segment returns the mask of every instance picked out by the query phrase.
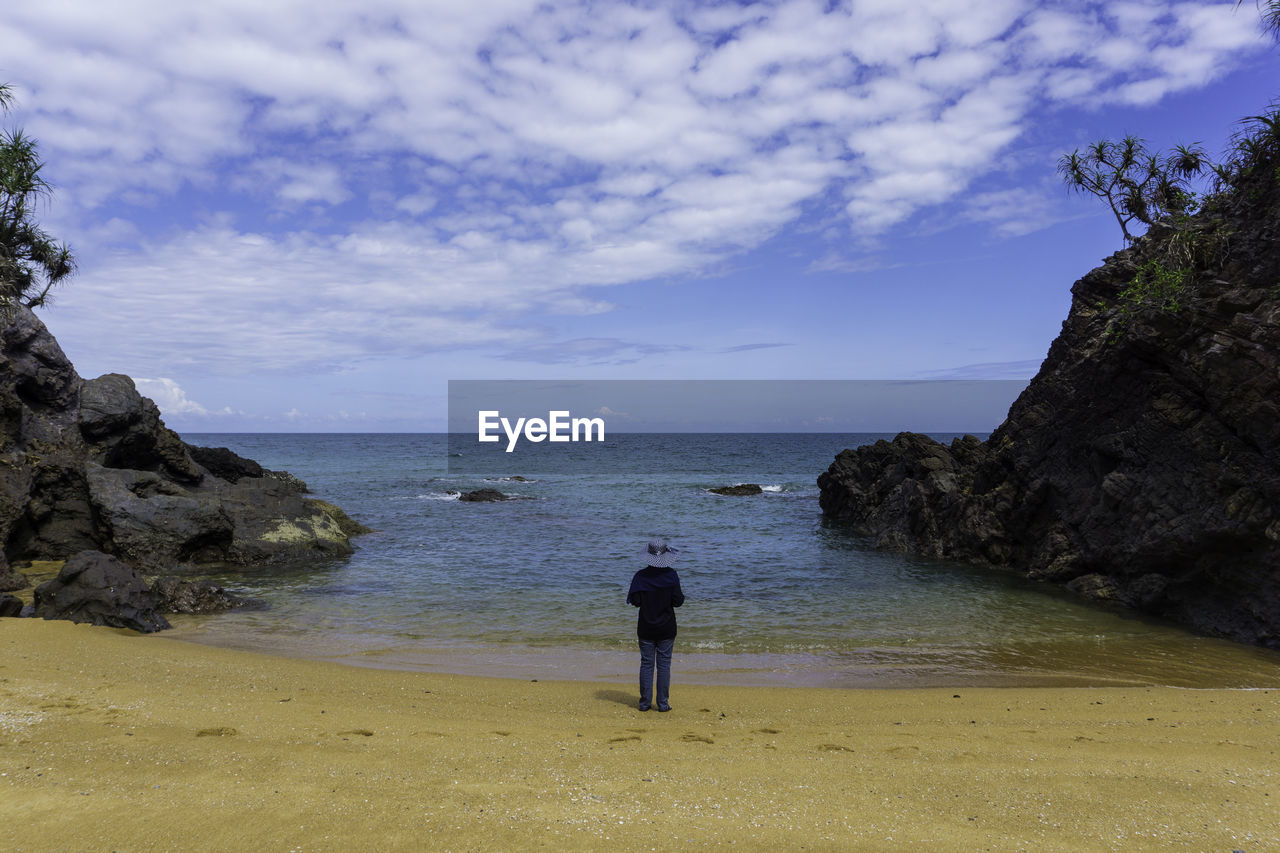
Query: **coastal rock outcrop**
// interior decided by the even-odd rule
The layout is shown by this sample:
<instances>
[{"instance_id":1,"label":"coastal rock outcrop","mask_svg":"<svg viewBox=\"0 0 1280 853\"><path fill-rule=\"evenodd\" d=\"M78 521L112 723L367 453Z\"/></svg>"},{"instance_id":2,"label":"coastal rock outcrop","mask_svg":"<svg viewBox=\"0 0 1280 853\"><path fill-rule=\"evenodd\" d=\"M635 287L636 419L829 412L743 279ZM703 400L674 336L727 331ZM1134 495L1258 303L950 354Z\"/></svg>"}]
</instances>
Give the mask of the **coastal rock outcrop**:
<instances>
[{"instance_id":1,"label":"coastal rock outcrop","mask_svg":"<svg viewBox=\"0 0 1280 853\"><path fill-rule=\"evenodd\" d=\"M945 445L913 433L841 453L819 479L821 508L827 517L847 524L877 547L996 565L1170 619L1209 634L1280 649L1280 175L1269 161L1244 188L1218 200L1179 229L1157 227L1074 284L1071 311L1039 371L987 442L968 436Z\"/></svg>"},{"instance_id":2,"label":"coastal rock outcrop","mask_svg":"<svg viewBox=\"0 0 1280 853\"><path fill-rule=\"evenodd\" d=\"M761 486L757 484L736 484L734 485L710 488L707 490L711 493L724 496L749 496L762 494L763 490Z\"/></svg>"},{"instance_id":3,"label":"coastal rock outcrop","mask_svg":"<svg viewBox=\"0 0 1280 853\"><path fill-rule=\"evenodd\" d=\"M81 380L51 334L30 310L20 307L0 333L0 542L7 560L62 559L86 549L107 552L149 572L165 572L178 563L222 562L242 565L350 553L349 536L359 529L332 505L306 498L306 485L287 473L270 471L223 448L195 448L165 427L155 404L138 393L130 377L111 373L92 380ZM0 587L9 582L6 562L0 562Z\"/></svg>"},{"instance_id":4,"label":"coastal rock outcrop","mask_svg":"<svg viewBox=\"0 0 1280 853\"><path fill-rule=\"evenodd\" d=\"M160 613L148 586L134 569L113 556L97 551L87 550L76 554L66 561L56 578L39 585L34 592L34 615L46 619L65 619L73 622L132 629L146 634L169 628L169 623Z\"/></svg>"}]
</instances>

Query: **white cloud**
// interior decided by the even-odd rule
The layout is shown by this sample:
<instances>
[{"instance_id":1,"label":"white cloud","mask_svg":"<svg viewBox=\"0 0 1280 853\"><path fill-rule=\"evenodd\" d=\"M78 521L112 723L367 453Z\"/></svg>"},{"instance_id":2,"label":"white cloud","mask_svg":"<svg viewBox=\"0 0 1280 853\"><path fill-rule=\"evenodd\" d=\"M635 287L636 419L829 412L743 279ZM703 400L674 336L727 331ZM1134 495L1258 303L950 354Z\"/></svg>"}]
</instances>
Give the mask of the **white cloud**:
<instances>
[{"instance_id":1,"label":"white cloud","mask_svg":"<svg viewBox=\"0 0 1280 853\"><path fill-rule=\"evenodd\" d=\"M1030 188L1021 187L973 194L965 201L965 209L969 218L978 221L991 223L999 234L1005 236L1016 236L1034 232L1064 218L1063 213L1057 212L1046 194Z\"/></svg>"},{"instance_id":2,"label":"white cloud","mask_svg":"<svg viewBox=\"0 0 1280 853\"><path fill-rule=\"evenodd\" d=\"M203 416L211 414L204 406L188 398L184 390L171 378L134 378L134 383L140 394L153 400L165 417L178 417L188 415L198 415Z\"/></svg>"},{"instance_id":3,"label":"white cloud","mask_svg":"<svg viewBox=\"0 0 1280 853\"><path fill-rule=\"evenodd\" d=\"M349 3L131 0L122 4L58 0L8 9L0 30L5 77L21 87L24 124L45 146L62 204L76 211L87 248L76 295L59 320L89 338L104 320L130 325L152 317L151 334L103 341L122 360L154 374L176 360L221 371L343 364L362 357L494 344L519 349L537 340L529 313L590 313L610 307L593 288L703 272L779 233L815 205L859 235L872 235L953 198L990 170L1046 104L1148 103L1207 82L1260 43L1255 16L1233 13L1232 4L1157 2L1058 5L1046 11L1019 0L875 0L845 8L810 0L712 8L506 1L427 5L404 0ZM192 194L217 224L192 228L186 206L129 253L94 251L95 241L128 239L121 203L148 205L158 220L179 191ZM331 220L338 205L357 211L358 220Z\"/></svg>"},{"instance_id":4,"label":"white cloud","mask_svg":"<svg viewBox=\"0 0 1280 853\"><path fill-rule=\"evenodd\" d=\"M957 379L1004 380L1017 379L1028 379L1034 376L1041 367L1042 359L1025 360L971 364L942 370L922 371L919 378L936 380Z\"/></svg>"},{"instance_id":5,"label":"white cloud","mask_svg":"<svg viewBox=\"0 0 1280 853\"><path fill-rule=\"evenodd\" d=\"M647 356L687 350L688 346L638 343L611 338L581 338L572 340L539 343L506 353L501 357L507 360L548 364L619 365L632 364Z\"/></svg>"}]
</instances>

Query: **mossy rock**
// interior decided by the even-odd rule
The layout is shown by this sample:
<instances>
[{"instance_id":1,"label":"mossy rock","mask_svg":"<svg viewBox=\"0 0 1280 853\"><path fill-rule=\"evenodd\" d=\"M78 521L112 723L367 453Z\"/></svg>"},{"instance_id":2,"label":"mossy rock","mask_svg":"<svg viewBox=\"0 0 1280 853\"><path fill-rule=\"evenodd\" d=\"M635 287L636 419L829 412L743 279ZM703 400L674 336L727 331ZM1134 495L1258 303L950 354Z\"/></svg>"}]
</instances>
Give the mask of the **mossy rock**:
<instances>
[{"instance_id":1,"label":"mossy rock","mask_svg":"<svg viewBox=\"0 0 1280 853\"><path fill-rule=\"evenodd\" d=\"M373 529L353 519L341 508L329 502L309 497L308 503L313 504L332 519L343 533L348 537L372 533Z\"/></svg>"}]
</instances>

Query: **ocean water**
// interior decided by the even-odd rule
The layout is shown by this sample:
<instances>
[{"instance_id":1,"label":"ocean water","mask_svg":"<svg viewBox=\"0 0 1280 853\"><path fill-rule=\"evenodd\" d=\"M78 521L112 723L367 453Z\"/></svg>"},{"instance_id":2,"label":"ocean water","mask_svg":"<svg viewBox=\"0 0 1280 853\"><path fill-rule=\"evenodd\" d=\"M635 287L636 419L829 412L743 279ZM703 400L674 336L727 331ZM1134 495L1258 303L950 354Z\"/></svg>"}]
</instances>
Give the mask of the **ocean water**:
<instances>
[{"instance_id":1,"label":"ocean water","mask_svg":"<svg viewBox=\"0 0 1280 853\"><path fill-rule=\"evenodd\" d=\"M233 590L267 602L267 609L175 618L175 636L186 640L371 666L527 677L632 680L635 666L634 611L624 599L648 539L661 535L682 552L677 565L688 600L680 611L675 678L690 682L837 686L1088 685L1280 687L1280 654L1199 636L1159 622L1087 605L1060 591L989 569L878 552L847 530L822 519L815 480L841 449L892 436L819 434L612 434L604 444L525 445L518 453L430 434L188 434L190 443L224 447L305 479L316 496L338 504L377 532L358 538L352 557L297 566L222 571L211 576ZM493 487L520 499L499 503L466 503L449 492ZM761 484L765 493L748 497L717 497L708 488L744 482Z\"/></svg>"}]
</instances>

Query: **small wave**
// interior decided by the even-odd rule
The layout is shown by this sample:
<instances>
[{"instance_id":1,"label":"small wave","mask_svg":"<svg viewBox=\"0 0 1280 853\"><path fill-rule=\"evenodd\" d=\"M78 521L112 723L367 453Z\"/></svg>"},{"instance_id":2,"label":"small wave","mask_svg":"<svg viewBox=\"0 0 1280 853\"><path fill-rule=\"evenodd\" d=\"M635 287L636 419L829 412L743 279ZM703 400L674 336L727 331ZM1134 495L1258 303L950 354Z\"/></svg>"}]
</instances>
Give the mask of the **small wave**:
<instances>
[{"instance_id":1,"label":"small wave","mask_svg":"<svg viewBox=\"0 0 1280 853\"><path fill-rule=\"evenodd\" d=\"M760 485L763 492L779 493L785 491L784 485Z\"/></svg>"},{"instance_id":2,"label":"small wave","mask_svg":"<svg viewBox=\"0 0 1280 853\"><path fill-rule=\"evenodd\" d=\"M517 475L512 476L500 477L489 477L483 478L487 482L514 482L535 483L539 480L524 477Z\"/></svg>"},{"instance_id":3,"label":"small wave","mask_svg":"<svg viewBox=\"0 0 1280 853\"><path fill-rule=\"evenodd\" d=\"M458 501L460 497L460 493L435 493L419 494L415 496L417 499L424 500Z\"/></svg>"}]
</instances>

